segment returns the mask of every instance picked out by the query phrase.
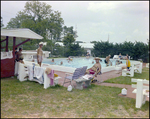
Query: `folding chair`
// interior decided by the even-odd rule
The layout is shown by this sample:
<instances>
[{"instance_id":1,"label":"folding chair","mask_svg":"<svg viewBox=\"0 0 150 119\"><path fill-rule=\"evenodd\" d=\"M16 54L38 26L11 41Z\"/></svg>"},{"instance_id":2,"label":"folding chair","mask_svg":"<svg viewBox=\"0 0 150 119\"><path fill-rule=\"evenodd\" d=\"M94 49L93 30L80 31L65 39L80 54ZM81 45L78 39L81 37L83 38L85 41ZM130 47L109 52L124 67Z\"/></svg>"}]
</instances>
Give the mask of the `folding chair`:
<instances>
[{"instance_id":1,"label":"folding chair","mask_svg":"<svg viewBox=\"0 0 150 119\"><path fill-rule=\"evenodd\" d=\"M79 77L84 76L87 68L87 66L83 66L80 72Z\"/></svg>"},{"instance_id":2,"label":"folding chair","mask_svg":"<svg viewBox=\"0 0 150 119\"><path fill-rule=\"evenodd\" d=\"M64 80L63 87L64 85L64 84L70 82L70 84L72 84L72 80L77 79L80 77L80 73L82 69L83 68L76 68L76 69L73 74L73 75L68 73L67 72ZM71 80L67 82L65 82L65 81L67 79ZM68 76L67 77L67 75L68 75Z\"/></svg>"}]
</instances>

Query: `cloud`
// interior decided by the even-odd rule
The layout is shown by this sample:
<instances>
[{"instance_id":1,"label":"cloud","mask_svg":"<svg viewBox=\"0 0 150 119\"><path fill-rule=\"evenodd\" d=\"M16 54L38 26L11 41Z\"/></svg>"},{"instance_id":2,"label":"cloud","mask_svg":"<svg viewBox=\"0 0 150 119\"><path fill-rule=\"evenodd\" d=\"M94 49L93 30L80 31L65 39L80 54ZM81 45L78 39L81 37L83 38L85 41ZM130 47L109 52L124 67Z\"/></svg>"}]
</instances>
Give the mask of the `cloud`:
<instances>
[{"instance_id":1,"label":"cloud","mask_svg":"<svg viewBox=\"0 0 150 119\"><path fill-rule=\"evenodd\" d=\"M116 8L118 4L117 2L102 2L98 3L93 2L89 3L89 5L87 9L88 10L95 12L104 11L108 10L112 10Z\"/></svg>"},{"instance_id":2,"label":"cloud","mask_svg":"<svg viewBox=\"0 0 150 119\"><path fill-rule=\"evenodd\" d=\"M140 30L136 29L132 32L135 34L139 33L139 31Z\"/></svg>"}]
</instances>

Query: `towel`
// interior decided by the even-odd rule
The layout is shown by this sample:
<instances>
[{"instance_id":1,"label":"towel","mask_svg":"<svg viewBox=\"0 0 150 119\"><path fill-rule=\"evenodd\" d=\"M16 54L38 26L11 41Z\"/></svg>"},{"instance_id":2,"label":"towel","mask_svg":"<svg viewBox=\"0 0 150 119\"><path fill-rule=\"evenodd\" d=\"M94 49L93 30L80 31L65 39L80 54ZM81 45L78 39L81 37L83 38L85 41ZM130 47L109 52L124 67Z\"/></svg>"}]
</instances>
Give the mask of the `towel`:
<instances>
[{"instance_id":1,"label":"towel","mask_svg":"<svg viewBox=\"0 0 150 119\"><path fill-rule=\"evenodd\" d=\"M35 65L34 72L34 77L38 78L37 79L36 81L41 84L45 83L44 82L44 75L43 77L44 73L44 69L40 67L36 66ZM35 81L35 80L34 79L34 81Z\"/></svg>"},{"instance_id":2,"label":"towel","mask_svg":"<svg viewBox=\"0 0 150 119\"><path fill-rule=\"evenodd\" d=\"M50 79L50 85L53 86L54 84L54 70L51 69L51 72L48 74L47 75Z\"/></svg>"},{"instance_id":3,"label":"towel","mask_svg":"<svg viewBox=\"0 0 150 119\"><path fill-rule=\"evenodd\" d=\"M28 68L28 72L30 82L32 79L33 81L33 75L34 69L33 71L33 66L32 65L31 66L27 66Z\"/></svg>"}]
</instances>

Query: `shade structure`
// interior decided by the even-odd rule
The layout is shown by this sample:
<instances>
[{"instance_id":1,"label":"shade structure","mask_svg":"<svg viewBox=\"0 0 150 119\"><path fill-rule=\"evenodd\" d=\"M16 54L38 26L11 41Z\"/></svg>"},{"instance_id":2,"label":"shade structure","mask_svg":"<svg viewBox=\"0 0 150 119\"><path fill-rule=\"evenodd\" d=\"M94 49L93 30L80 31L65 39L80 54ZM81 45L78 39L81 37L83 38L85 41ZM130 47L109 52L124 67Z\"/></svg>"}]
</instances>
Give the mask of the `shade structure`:
<instances>
[{"instance_id":1,"label":"shade structure","mask_svg":"<svg viewBox=\"0 0 150 119\"><path fill-rule=\"evenodd\" d=\"M1 39L5 39L0 41L2 42L0 43L5 42L6 42L6 46L4 47L1 47L1 49L3 49L5 48L6 55L8 51L8 40L13 40L13 52L12 50L13 57L11 58L9 57L1 59L1 78L6 77L14 76L15 62L15 48L18 47L23 44L31 40L36 39L42 39L44 38L31 30L27 28L17 28L15 29L1 29ZM26 39L26 40L19 44L16 44L16 40L20 40L21 39ZM0 53L3 54L5 53Z\"/></svg>"},{"instance_id":2,"label":"shade structure","mask_svg":"<svg viewBox=\"0 0 150 119\"><path fill-rule=\"evenodd\" d=\"M29 39L42 39L44 38L31 30L27 28L18 28L16 29L1 29L1 38L5 38L3 37L9 36L9 39L14 37L18 38Z\"/></svg>"}]
</instances>

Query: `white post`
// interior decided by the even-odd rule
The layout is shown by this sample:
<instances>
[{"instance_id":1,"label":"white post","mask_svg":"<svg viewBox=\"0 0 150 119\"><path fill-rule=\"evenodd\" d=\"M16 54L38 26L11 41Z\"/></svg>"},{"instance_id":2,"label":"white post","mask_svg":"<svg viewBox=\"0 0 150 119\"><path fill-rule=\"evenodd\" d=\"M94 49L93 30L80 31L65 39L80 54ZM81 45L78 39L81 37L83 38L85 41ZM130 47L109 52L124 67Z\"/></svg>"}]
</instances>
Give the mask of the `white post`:
<instances>
[{"instance_id":1,"label":"white post","mask_svg":"<svg viewBox=\"0 0 150 119\"><path fill-rule=\"evenodd\" d=\"M139 79L137 81L137 86L136 99L136 108L141 108L143 100L143 80Z\"/></svg>"},{"instance_id":2,"label":"white post","mask_svg":"<svg viewBox=\"0 0 150 119\"><path fill-rule=\"evenodd\" d=\"M132 65L130 72L131 73L130 76L131 77L135 76L134 75L134 65Z\"/></svg>"}]
</instances>

